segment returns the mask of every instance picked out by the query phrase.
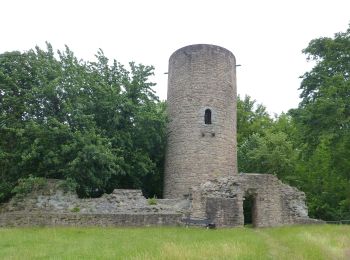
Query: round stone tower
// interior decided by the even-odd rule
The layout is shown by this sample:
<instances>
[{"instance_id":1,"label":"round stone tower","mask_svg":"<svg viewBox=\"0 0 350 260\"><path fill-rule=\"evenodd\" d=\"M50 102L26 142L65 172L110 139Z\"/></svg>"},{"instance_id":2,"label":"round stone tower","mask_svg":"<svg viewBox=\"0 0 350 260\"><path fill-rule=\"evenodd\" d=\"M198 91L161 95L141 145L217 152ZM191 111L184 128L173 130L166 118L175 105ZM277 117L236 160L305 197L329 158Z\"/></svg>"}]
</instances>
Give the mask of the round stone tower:
<instances>
[{"instance_id":1,"label":"round stone tower","mask_svg":"<svg viewBox=\"0 0 350 260\"><path fill-rule=\"evenodd\" d=\"M234 55L228 50L218 46L201 44L184 47L174 52L169 59L167 108L169 120L168 127L168 137L165 167L164 198L181 198L188 195L191 187L207 180L237 173L236 132L236 65Z\"/></svg>"}]
</instances>

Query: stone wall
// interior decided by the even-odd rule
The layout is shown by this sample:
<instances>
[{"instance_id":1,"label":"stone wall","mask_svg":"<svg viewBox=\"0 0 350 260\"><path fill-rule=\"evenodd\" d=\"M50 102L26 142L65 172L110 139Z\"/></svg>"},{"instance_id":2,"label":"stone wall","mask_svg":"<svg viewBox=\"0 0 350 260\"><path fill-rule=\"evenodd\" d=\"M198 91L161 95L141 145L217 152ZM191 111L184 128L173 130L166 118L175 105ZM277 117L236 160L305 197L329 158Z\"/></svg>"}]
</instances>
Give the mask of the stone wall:
<instances>
[{"instance_id":1,"label":"stone wall","mask_svg":"<svg viewBox=\"0 0 350 260\"><path fill-rule=\"evenodd\" d=\"M75 193L63 191L58 180L49 180L46 186L39 190L34 191L23 198L14 198L8 203L0 204L0 227L15 226L131 226L176 225L184 224L180 220L186 217L205 219L209 219L219 227L230 227L243 226L244 222L243 207L244 196L253 195L255 199L255 204L253 208L253 224L257 227L277 226L282 225L320 223L308 218L304 193L281 182L274 175L264 174L242 174L229 177L221 178L206 182L199 186L194 186L191 190L191 195L189 199L158 199L156 205L149 205L147 199L143 197L140 190L115 190L110 194L106 194L99 198L79 199Z\"/></svg>"},{"instance_id":2,"label":"stone wall","mask_svg":"<svg viewBox=\"0 0 350 260\"><path fill-rule=\"evenodd\" d=\"M181 223L182 214L176 213L169 213L131 214L92 214L70 213L34 212L17 212L13 213L6 213L0 214L0 227L48 226L126 226L145 226L180 225Z\"/></svg>"},{"instance_id":3,"label":"stone wall","mask_svg":"<svg viewBox=\"0 0 350 260\"><path fill-rule=\"evenodd\" d=\"M74 192L66 192L61 187L62 182L58 180L48 180L46 186L39 190L33 192L27 195L22 199L13 198L10 202L0 206L0 212L8 212L27 211L25 212L40 211L62 213L68 213L77 212L85 214L118 214L123 213L127 214L138 213L142 214L155 213L172 213L181 212L189 207L189 201L176 199L158 200L156 205L149 205L148 201L142 194L141 190L116 189L110 194L105 194L99 198L80 199Z\"/></svg>"},{"instance_id":4,"label":"stone wall","mask_svg":"<svg viewBox=\"0 0 350 260\"><path fill-rule=\"evenodd\" d=\"M243 205L245 197L251 196L255 199L252 208L252 215L253 226L258 227L267 227L285 225L308 223L320 223L308 217L308 211L305 202L305 194L297 189L285 184L278 180L276 176L268 174L242 174L205 182L199 187L193 189L192 194L193 202L192 200L191 217L196 218L207 218L218 225L223 227L244 226L244 218Z\"/></svg>"},{"instance_id":5,"label":"stone wall","mask_svg":"<svg viewBox=\"0 0 350 260\"><path fill-rule=\"evenodd\" d=\"M22 198L14 198L9 202L4 204L0 204L0 226L103 226L138 226L161 225L177 225L181 223L181 218L188 210L190 201L186 200L170 199L164 200L157 200L157 205L150 205L145 197L143 197L141 190L132 190L116 189L110 194L105 194L99 198L79 199L75 193L71 192L67 192L62 189L62 181L56 180L48 180L46 185L40 189L36 190Z\"/></svg>"},{"instance_id":6,"label":"stone wall","mask_svg":"<svg viewBox=\"0 0 350 260\"><path fill-rule=\"evenodd\" d=\"M203 181L215 177L229 176L237 173L236 152L236 94L235 57L231 52L219 46L201 44L184 47L178 50L169 59L167 110L169 119L168 130L167 149L166 153L164 194L165 198L182 198L188 194L191 186L198 185ZM211 110L211 124L205 124L204 117L206 108Z\"/></svg>"}]
</instances>

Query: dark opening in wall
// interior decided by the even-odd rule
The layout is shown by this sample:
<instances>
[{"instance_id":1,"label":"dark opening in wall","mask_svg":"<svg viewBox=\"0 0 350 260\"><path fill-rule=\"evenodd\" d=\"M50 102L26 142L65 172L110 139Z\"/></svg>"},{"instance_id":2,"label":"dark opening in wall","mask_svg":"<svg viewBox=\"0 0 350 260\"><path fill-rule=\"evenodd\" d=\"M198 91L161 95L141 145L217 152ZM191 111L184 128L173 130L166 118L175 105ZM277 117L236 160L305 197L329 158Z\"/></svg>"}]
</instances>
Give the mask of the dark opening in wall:
<instances>
[{"instance_id":1,"label":"dark opening in wall","mask_svg":"<svg viewBox=\"0 0 350 260\"><path fill-rule=\"evenodd\" d=\"M206 109L205 112L204 118L205 124L212 124L211 115L211 111L210 109Z\"/></svg>"},{"instance_id":2,"label":"dark opening in wall","mask_svg":"<svg viewBox=\"0 0 350 260\"><path fill-rule=\"evenodd\" d=\"M256 213L255 210L255 196L251 194L246 194L243 201L243 205L244 221L244 225L253 226L254 228L255 224Z\"/></svg>"}]
</instances>

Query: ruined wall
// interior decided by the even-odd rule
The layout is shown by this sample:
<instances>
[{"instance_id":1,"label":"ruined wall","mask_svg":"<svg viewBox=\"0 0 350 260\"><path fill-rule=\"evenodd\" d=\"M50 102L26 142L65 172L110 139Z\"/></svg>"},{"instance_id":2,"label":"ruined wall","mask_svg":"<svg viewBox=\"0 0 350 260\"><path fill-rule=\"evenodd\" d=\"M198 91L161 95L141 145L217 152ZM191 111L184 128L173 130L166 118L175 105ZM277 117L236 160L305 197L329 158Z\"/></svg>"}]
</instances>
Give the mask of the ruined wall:
<instances>
[{"instance_id":1,"label":"ruined wall","mask_svg":"<svg viewBox=\"0 0 350 260\"><path fill-rule=\"evenodd\" d=\"M16 212L20 211L31 212L35 212L39 211L44 212L67 213L77 212L85 214L129 214L138 213L142 214L155 213L171 213L180 212L189 207L189 201L184 200L172 199L162 200L158 199L156 205L149 205L148 201L142 194L141 190L116 189L110 194L105 194L99 198L95 198L79 199L75 192L70 192L64 191L61 186L62 181L52 179L47 181L46 186L27 195L23 198L18 199L14 198L8 203L1 205L0 203L0 213L4 212Z\"/></svg>"},{"instance_id":2,"label":"ruined wall","mask_svg":"<svg viewBox=\"0 0 350 260\"><path fill-rule=\"evenodd\" d=\"M165 198L178 198L189 194L190 187L213 177L228 176L237 173L236 154L236 92L235 57L231 52L219 46L200 44L182 48L173 53L169 60L167 109L169 118L168 129L167 149L166 154L164 194ZM206 108L211 110L211 124L205 124L204 117Z\"/></svg>"},{"instance_id":3,"label":"ruined wall","mask_svg":"<svg viewBox=\"0 0 350 260\"><path fill-rule=\"evenodd\" d=\"M0 227L15 226L138 226L161 225L182 225L181 219L188 217L192 218L209 219L219 227L227 227L244 226L243 203L245 195L255 195L254 225L258 227L277 226L287 224L297 224L320 223L308 218L304 193L281 182L274 175L264 174L241 174L207 181L201 185L192 188L190 200L176 199L158 199L156 205L149 205L148 201L142 195L141 190L128 190L116 189L110 194L106 194L99 198L79 199L75 193L62 191L59 180L49 180L46 186L29 194L22 198L14 198L8 203L0 204Z\"/></svg>"},{"instance_id":4,"label":"ruined wall","mask_svg":"<svg viewBox=\"0 0 350 260\"><path fill-rule=\"evenodd\" d=\"M208 218L218 225L224 227L243 226L244 222L243 201L246 196L251 195L254 197L254 204L252 208L253 220L254 227L266 227L295 224L314 223L318 221L308 218L308 211L305 202L305 194L297 189L285 184L278 180L276 176L268 174L241 174L224 178L208 181L199 187L193 189L192 196L193 196L191 217Z\"/></svg>"},{"instance_id":5,"label":"ruined wall","mask_svg":"<svg viewBox=\"0 0 350 260\"><path fill-rule=\"evenodd\" d=\"M0 227L13 227L36 226L110 226L143 226L180 225L182 214L176 213L165 213L135 214L95 214L67 213L41 212L14 212L10 213L6 213L0 214Z\"/></svg>"},{"instance_id":6,"label":"ruined wall","mask_svg":"<svg viewBox=\"0 0 350 260\"><path fill-rule=\"evenodd\" d=\"M40 189L28 194L22 198L14 198L9 202L4 204L0 204L0 226L106 226L137 226L160 225L177 225L181 223L181 218L187 211L189 207L189 201L172 199L162 200L157 200L157 205L150 205L145 197L143 197L141 190L132 190L116 189L110 194L105 194L99 198L79 199L75 193L62 190L62 181L56 180L48 180L46 185Z\"/></svg>"}]
</instances>

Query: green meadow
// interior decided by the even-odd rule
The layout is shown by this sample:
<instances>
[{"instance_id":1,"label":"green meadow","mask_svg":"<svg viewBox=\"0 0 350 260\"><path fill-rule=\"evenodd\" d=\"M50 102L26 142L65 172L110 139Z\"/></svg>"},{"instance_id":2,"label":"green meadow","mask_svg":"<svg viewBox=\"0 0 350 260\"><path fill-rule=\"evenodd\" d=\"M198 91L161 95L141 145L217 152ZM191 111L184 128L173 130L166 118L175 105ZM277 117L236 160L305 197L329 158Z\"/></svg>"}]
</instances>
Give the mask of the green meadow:
<instances>
[{"instance_id":1,"label":"green meadow","mask_svg":"<svg viewBox=\"0 0 350 260\"><path fill-rule=\"evenodd\" d=\"M121 228L64 228L60 227L52 228L0 228L0 259L318 259L350 259L350 225L312 225L310 226L300 226L256 229L248 228L221 229L209 230L202 228L167 227Z\"/></svg>"}]
</instances>

